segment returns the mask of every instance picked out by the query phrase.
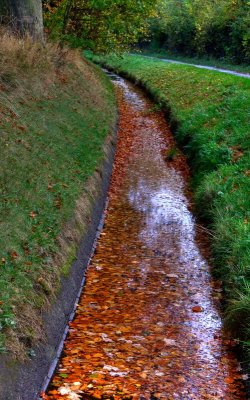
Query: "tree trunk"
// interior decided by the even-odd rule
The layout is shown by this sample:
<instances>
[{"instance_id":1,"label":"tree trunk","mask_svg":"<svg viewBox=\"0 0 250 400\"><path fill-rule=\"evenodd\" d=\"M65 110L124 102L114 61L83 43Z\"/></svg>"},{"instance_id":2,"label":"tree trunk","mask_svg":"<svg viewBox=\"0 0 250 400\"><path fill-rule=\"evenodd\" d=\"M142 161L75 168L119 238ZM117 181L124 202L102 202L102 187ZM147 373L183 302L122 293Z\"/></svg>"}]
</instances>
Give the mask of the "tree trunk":
<instances>
[{"instance_id":1,"label":"tree trunk","mask_svg":"<svg viewBox=\"0 0 250 400\"><path fill-rule=\"evenodd\" d=\"M43 28L42 5L42 0L0 0L0 20L2 24L9 25L11 29L18 33L22 35L31 35L34 39L43 40Z\"/></svg>"}]
</instances>

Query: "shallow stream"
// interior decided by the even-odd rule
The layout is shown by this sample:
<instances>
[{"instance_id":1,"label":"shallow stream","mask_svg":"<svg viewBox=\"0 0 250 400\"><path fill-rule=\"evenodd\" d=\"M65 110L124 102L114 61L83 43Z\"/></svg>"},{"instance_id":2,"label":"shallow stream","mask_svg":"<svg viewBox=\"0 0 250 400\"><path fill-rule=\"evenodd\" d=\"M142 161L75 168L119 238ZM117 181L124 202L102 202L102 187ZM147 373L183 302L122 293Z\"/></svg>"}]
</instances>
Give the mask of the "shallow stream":
<instances>
[{"instance_id":1,"label":"shallow stream","mask_svg":"<svg viewBox=\"0 0 250 400\"><path fill-rule=\"evenodd\" d=\"M207 239L199 233L191 209L187 183L189 173L184 156L176 149L173 138L162 113L135 87L121 78L114 80L118 98L120 117L118 149L109 194L109 202L104 227L97 244L97 248L86 273L86 282L64 349L63 356L45 399L131 399L135 400L172 399L191 400L214 399L245 399L241 370L234 353L235 343L224 335L220 315L221 283L211 278L209 265L204 257L207 252Z\"/></svg>"}]
</instances>

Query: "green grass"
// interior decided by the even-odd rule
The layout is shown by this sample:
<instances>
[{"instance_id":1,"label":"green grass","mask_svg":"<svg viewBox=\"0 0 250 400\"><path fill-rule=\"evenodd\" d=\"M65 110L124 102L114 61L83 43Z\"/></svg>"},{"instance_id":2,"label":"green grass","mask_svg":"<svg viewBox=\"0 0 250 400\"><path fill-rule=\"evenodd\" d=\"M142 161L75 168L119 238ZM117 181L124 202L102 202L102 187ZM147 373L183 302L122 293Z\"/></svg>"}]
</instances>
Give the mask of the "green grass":
<instances>
[{"instance_id":1,"label":"green grass","mask_svg":"<svg viewBox=\"0 0 250 400\"><path fill-rule=\"evenodd\" d=\"M166 51L159 49L159 51L149 50L142 51L142 54L147 56L154 57L162 59L166 58L171 60L176 61L192 64L202 65L231 70L238 72L246 73L250 73L250 66L246 64L233 64L226 60L220 59L202 57L192 56L194 57L170 53Z\"/></svg>"},{"instance_id":2,"label":"green grass","mask_svg":"<svg viewBox=\"0 0 250 400\"><path fill-rule=\"evenodd\" d=\"M29 346L42 339L42 333L40 315L43 308L49 304L60 287L61 274L68 274L68 261L74 258L72 251L64 265L55 265L54 258L59 248L57 239L65 224L73 216L77 200L83 192L86 181L93 173L103 156L103 144L114 123L115 117L115 102L111 84L96 67L72 52L66 55L62 65L58 68L58 58L62 63L62 54L57 54L57 48L46 54L48 65L40 67L37 63L34 67L34 60L24 68L20 60L22 54L29 50L23 44L19 50L20 57L15 63L16 68L13 72L9 64L11 75L7 76L0 73L0 83L2 87L0 94L0 139L1 155L0 188L1 197L0 214L0 351L8 350L19 355ZM13 56L13 49L9 49L9 54ZM48 51L39 49L39 54ZM42 61L37 53L38 62Z\"/></svg>"},{"instance_id":3,"label":"green grass","mask_svg":"<svg viewBox=\"0 0 250 400\"><path fill-rule=\"evenodd\" d=\"M139 56L126 56L122 58L111 56L106 58L94 57L95 62L100 62L144 86L167 113L171 125L174 131L177 141L187 155L193 174L193 187L197 211L213 232L212 246L215 266L214 271L216 276L223 280L225 291L226 304L225 309L225 321L234 334L242 340L250 342L250 110L250 80L210 71L200 70L190 66L167 64L158 60L146 59Z\"/></svg>"}]
</instances>

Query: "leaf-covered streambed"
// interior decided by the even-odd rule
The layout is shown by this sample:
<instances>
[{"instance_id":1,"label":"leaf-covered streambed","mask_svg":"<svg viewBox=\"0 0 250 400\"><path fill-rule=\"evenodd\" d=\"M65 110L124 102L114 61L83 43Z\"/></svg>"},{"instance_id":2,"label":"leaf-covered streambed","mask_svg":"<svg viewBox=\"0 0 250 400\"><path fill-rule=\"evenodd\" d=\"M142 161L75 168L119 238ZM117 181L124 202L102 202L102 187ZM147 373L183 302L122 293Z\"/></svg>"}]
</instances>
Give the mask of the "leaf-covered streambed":
<instances>
[{"instance_id":1,"label":"leaf-covered streambed","mask_svg":"<svg viewBox=\"0 0 250 400\"><path fill-rule=\"evenodd\" d=\"M202 254L206 243L200 246L200 240L196 238L195 221L189 209L186 183L188 172L184 157L175 149L173 139L163 116L141 92L122 79L115 81L120 112L119 142L109 195L109 203L104 227L97 244L96 251L86 272L86 283L64 348L64 352L47 393L41 396L45 399L122 399L145 400L162 399L166 400L245 399L242 373L235 356L235 343L223 334L220 312L221 287L220 282L212 280L207 262Z\"/></svg>"}]
</instances>

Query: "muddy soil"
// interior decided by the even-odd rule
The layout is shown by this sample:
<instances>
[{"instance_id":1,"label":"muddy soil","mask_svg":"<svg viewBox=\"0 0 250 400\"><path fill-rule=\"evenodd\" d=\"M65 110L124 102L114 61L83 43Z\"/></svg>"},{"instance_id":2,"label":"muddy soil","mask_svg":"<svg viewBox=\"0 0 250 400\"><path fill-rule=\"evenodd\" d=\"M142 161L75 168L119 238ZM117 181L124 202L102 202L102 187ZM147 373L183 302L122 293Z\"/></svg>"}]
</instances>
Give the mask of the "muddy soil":
<instances>
[{"instance_id":1,"label":"muddy soil","mask_svg":"<svg viewBox=\"0 0 250 400\"><path fill-rule=\"evenodd\" d=\"M124 399L143 400L162 399L166 400L245 399L242 373L234 352L234 342L223 334L220 312L221 288L220 282L212 280L209 267L196 239L196 226L187 195L188 168L183 157L174 147L173 138L161 112L136 88L122 79L115 81L120 112L119 142L109 195L109 203L104 227L97 244L96 251L87 270L85 287L74 320L70 325L70 332L65 343L64 353L47 394L43 394L43 399Z\"/></svg>"}]
</instances>

